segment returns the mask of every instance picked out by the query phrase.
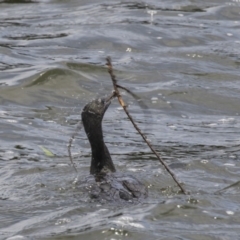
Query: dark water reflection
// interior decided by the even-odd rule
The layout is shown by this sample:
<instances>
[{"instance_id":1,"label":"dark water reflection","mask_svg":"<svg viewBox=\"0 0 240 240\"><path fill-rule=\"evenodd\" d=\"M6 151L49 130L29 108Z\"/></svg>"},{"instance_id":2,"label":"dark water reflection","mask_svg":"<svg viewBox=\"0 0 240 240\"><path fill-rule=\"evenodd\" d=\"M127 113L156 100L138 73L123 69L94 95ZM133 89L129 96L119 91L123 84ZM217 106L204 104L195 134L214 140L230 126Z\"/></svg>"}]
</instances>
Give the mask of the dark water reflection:
<instances>
[{"instance_id":1,"label":"dark water reflection","mask_svg":"<svg viewBox=\"0 0 240 240\"><path fill-rule=\"evenodd\" d=\"M0 159L0 239L7 239L117 239L217 239L226 240L239 238L239 186L240 166L239 162L240 146L239 136L240 120L239 54L240 44L239 20L240 4L237 0L227 1L159 1L153 0L145 2L130 1L61 1L57 0L31 1L7 1L0 1L0 130L1 136ZM150 196L143 204L122 206L115 204L101 204L90 201L86 192L76 187L76 177L67 157L67 143L77 125L82 107L91 99L111 93L112 86L104 64L107 55L112 57L116 75L123 85L141 97L148 108L141 108L130 96L123 95L134 118L191 195L187 196L180 195L174 183L139 137L115 101L111 105L104 119L105 138L118 170L130 173L143 180L149 187ZM89 172L90 150L85 135L82 131L77 137L72 149L79 173L77 181L83 181ZM44 152L43 147L49 150L55 155L49 158Z\"/></svg>"}]
</instances>

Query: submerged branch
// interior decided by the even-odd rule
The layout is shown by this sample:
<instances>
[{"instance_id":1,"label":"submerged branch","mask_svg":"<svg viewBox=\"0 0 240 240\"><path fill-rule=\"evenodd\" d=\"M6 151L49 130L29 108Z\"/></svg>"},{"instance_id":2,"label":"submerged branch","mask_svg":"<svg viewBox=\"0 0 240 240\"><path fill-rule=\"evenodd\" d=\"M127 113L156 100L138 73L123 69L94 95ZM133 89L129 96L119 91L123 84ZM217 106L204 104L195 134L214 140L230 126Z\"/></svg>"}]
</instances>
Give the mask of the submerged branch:
<instances>
[{"instance_id":1,"label":"submerged branch","mask_svg":"<svg viewBox=\"0 0 240 240\"><path fill-rule=\"evenodd\" d=\"M155 150L147 139L145 135L143 134L134 121L127 109L127 105L124 102L122 98L118 89L119 88L126 90L126 88L122 87L121 86L117 84L116 76L114 75L112 65L110 56L106 58L107 63L106 64L108 67L108 71L112 80L115 94L115 96L117 96L119 102L122 107L130 120L137 131L141 136L148 146L158 159L163 166L164 166L167 171L172 177L173 179L179 187L184 194L187 194L185 190L180 184L177 180L174 174L160 156ZM130 92L128 89L127 92Z\"/></svg>"},{"instance_id":2,"label":"submerged branch","mask_svg":"<svg viewBox=\"0 0 240 240\"><path fill-rule=\"evenodd\" d=\"M72 143L74 139L77 134L77 133L81 130L82 126L81 120L78 124L78 125L75 131L72 135L69 141L68 148L68 152L69 158L75 171L77 172L77 169L73 161L72 155L71 153L71 149Z\"/></svg>"}]
</instances>

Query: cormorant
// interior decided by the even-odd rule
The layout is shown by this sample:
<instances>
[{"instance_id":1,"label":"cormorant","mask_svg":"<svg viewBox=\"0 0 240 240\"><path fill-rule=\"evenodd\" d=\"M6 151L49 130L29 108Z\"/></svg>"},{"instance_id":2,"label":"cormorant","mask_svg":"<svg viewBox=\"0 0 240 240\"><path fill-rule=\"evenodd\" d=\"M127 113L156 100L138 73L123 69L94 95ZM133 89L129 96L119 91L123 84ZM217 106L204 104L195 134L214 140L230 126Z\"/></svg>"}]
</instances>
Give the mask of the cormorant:
<instances>
[{"instance_id":1,"label":"cormorant","mask_svg":"<svg viewBox=\"0 0 240 240\"><path fill-rule=\"evenodd\" d=\"M84 108L82 112L82 122L89 141L91 146L92 156L90 170L90 175L87 181L88 183L88 189L90 193L91 198L97 199L101 201L125 201L134 202L139 199L147 197L148 193L147 188L137 179L132 176L124 174L117 173L110 154L106 145L104 141L102 129L102 121L103 117L111 102L108 98L99 98L88 103Z\"/></svg>"}]
</instances>

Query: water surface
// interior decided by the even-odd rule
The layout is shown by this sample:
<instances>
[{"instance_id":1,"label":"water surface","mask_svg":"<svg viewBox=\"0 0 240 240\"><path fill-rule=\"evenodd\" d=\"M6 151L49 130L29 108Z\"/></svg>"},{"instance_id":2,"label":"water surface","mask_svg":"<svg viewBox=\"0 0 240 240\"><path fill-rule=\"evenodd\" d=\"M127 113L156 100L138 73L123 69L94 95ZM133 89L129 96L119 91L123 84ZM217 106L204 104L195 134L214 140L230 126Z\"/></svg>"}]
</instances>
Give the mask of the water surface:
<instances>
[{"instance_id":1,"label":"water surface","mask_svg":"<svg viewBox=\"0 0 240 240\"><path fill-rule=\"evenodd\" d=\"M30 1L0 1L0 142L0 239L137 239L226 240L239 238L240 211L239 207L240 145L239 135L240 121L240 70L240 30L240 2L235 0L229 1L218 0L204 1L101 1L62 1L58 0ZM141 97L147 108L142 108L134 99L123 93L133 117L190 195L184 196L141 139L115 100L105 115L103 123L106 142L118 171L131 174L142 180L149 188L149 198L141 204L135 205L102 204L90 200L87 193L76 188L76 181L83 181L89 173L90 149L84 131L78 134L72 148L75 162L79 172L77 177L67 157L67 147L69 139L76 129L81 110L85 104L94 98L110 95L112 88L111 81L105 66L105 56L112 56L115 73L120 83ZM51 157L44 152L44 147L55 155Z\"/></svg>"}]
</instances>

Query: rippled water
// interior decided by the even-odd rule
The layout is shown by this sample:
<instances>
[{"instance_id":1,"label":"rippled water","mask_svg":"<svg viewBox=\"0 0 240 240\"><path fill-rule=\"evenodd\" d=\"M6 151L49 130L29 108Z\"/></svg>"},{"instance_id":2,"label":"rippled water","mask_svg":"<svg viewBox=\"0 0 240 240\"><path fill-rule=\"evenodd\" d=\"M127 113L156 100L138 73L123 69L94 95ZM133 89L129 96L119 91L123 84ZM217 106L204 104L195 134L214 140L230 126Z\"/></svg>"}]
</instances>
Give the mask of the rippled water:
<instances>
[{"instance_id":1,"label":"rippled water","mask_svg":"<svg viewBox=\"0 0 240 240\"><path fill-rule=\"evenodd\" d=\"M0 161L0 239L162 239L227 240L239 238L240 210L239 184L240 172L240 87L239 83L240 71L240 4L239 0L225 1L221 0L199 1L110 1L62 1L58 0L30 1L0 0L0 130L1 134ZM176 185L140 138L115 100L107 112L103 122L106 141L118 171L126 172L140 178L149 188L149 197L143 204L122 206L115 204L102 204L90 201L87 194L76 187L76 179L81 182L89 173L90 149L84 132L79 132L72 149L79 173L76 177L67 155L68 140L76 129L82 107L93 98L110 94L113 88L105 66L105 58L108 54L112 57L115 71L120 83L142 98L148 109L142 108L129 96L123 95L135 120L190 194L186 196L180 194ZM44 147L55 155L51 158L44 153Z\"/></svg>"}]
</instances>

